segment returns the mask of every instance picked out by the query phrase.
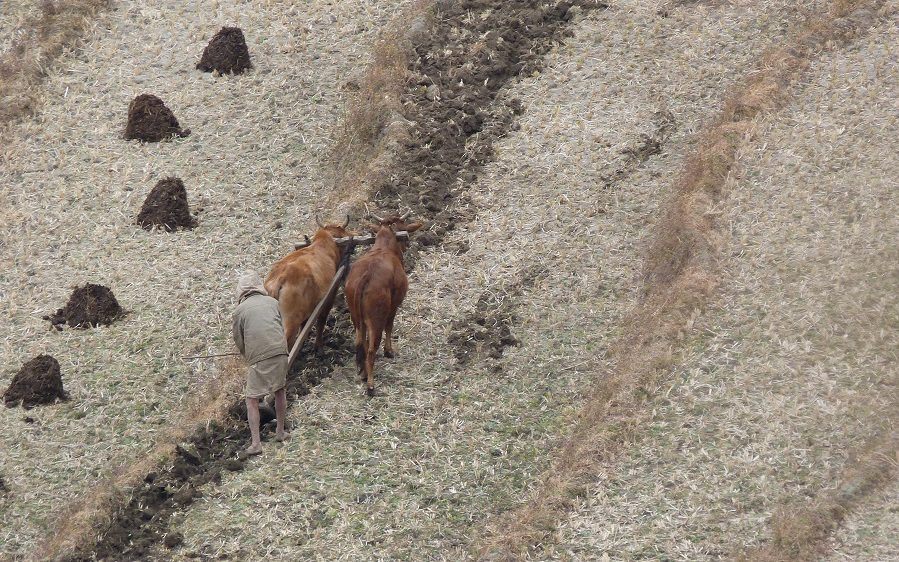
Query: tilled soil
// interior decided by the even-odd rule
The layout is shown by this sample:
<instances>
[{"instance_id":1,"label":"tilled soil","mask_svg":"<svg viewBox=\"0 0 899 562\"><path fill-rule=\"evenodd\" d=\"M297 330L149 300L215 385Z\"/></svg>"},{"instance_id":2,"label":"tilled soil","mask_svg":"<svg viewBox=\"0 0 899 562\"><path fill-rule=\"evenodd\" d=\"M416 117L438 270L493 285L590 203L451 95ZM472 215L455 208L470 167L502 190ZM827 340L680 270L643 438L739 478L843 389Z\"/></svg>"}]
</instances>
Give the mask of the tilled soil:
<instances>
[{"instance_id":1,"label":"tilled soil","mask_svg":"<svg viewBox=\"0 0 899 562\"><path fill-rule=\"evenodd\" d=\"M190 133L190 129L182 129L174 114L159 97L151 94L141 94L132 100L128 108L127 124L124 135L125 140L138 140L144 142L158 142L177 137L187 137Z\"/></svg>"},{"instance_id":2,"label":"tilled soil","mask_svg":"<svg viewBox=\"0 0 899 562\"><path fill-rule=\"evenodd\" d=\"M236 27L223 27L210 41L204 50L200 62L196 65L197 69L207 72L216 71L223 74L228 73L240 74L252 67L250 55L242 30Z\"/></svg>"},{"instance_id":3,"label":"tilled soil","mask_svg":"<svg viewBox=\"0 0 899 562\"><path fill-rule=\"evenodd\" d=\"M150 192L145 200L137 217L137 224L147 230L159 227L171 232L180 228L191 229L196 226L196 220L191 214L188 202L186 189L182 180L176 177L170 177L159 181Z\"/></svg>"},{"instance_id":4,"label":"tilled soil","mask_svg":"<svg viewBox=\"0 0 899 562\"><path fill-rule=\"evenodd\" d=\"M4 404L8 407L14 407L20 404L27 409L37 405L51 404L59 400L67 400L68 396L63 387L60 366L57 360L49 355L41 354L26 362L20 370L14 377L3 395Z\"/></svg>"},{"instance_id":5,"label":"tilled soil","mask_svg":"<svg viewBox=\"0 0 899 562\"><path fill-rule=\"evenodd\" d=\"M103 325L108 326L125 314L111 290L106 286L88 283L73 290L65 306L53 314L43 317L58 329L67 323L70 327L81 328L95 327Z\"/></svg>"},{"instance_id":6,"label":"tilled soil","mask_svg":"<svg viewBox=\"0 0 899 562\"><path fill-rule=\"evenodd\" d=\"M100 533L100 538L92 547L73 554L64 560L68 562L84 562L95 559L112 560L130 560L148 556L159 543L168 548L175 548L181 544L180 534L170 531L170 522L173 515L189 507L201 493L199 488L208 482L221 483L222 473L244 470L247 460L242 450L249 442L250 433L246 423L246 406L243 398L234 402L222 424L215 423L200 426L186 445L177 447L174 460L165 469L147 474L142 484L132 492L131 499ZM304 395L352 352L352 340L346 334L350 329L345 312L337 319L329 318L326 330L325 350L314 360L298 360L288 377L287 392L291 403ZM260 412L264 439L271 434L271 425L266 425L275 418L269 408L262 407Z\"/></svg>"},{"instance_id":7,"label":"tilled soil","mask_svg":"<svg viewBox=\"0 0 899 562\"><path fill-rule=\"evenodd\" d=\"M417 216L430 218L436 224L429 231L439 236L452 229L460 217L447 210L459 193L458 179L466 183L476 180L476 169L492 159L492 140L507 134L514 116L522 111L521 100L512 100L504 107L489 108L499 91L512 79L539 69L541 58L564 33L563 27L571 18L573 4L583 11L607 8L607 3L593 1L565 2L542 4L518 0L505 2L470 0L454 3L440 11L440 25L427 41L415 48L416 58L411 69L416 78L408 87L403 99L408 118L414 123L406 148L400 156L396 174L379 187L377 202L386 208L404 207L415 210Z\"/></svg>"},{"instance_id":8,"label":"tilled soil","mask_svg":"<svg viewBox=\"0 0 899 562\"><path fill-rule=\"evenodd\" d=\"M545 272L541 266L532 266L520 273L521 277L518 282L507 288L500 298L489 291L485 291L478 300L474 311L453 322L451 334L447 341L453 347L457 364L462 366L486 356L493 359L501 358L506 348L521 345L520 340L510 330L520 320L516 317L515 308L519 306L523 291L533 288L536 282ZM494 369L499 369L499 364L494 364Z\"/></svg>"},{"instance_id":9,"label":"tilled soil","mask_svg":"<svg viewBox=\"0 0 899 562\"><path fill-rule=\"evenodd\" d=\"M198 488L209 482L220 482L223 471L243 470L244 462L236 457L242 442L250 433L245 428L220 426L211 423L208 428L202 428L186 445L177 447L175 456L168 469L161 473L151 472L145 476L143 485L133 493L131 501L116 517L91 555L74 553L64 560L71 562L97 559L106 560L133 560L145 557L151 547L161 540L173 547L177 545L171 533L165 532L167 522L175 511L191 504L200 494Z\"/></svg>"}]
</instances>

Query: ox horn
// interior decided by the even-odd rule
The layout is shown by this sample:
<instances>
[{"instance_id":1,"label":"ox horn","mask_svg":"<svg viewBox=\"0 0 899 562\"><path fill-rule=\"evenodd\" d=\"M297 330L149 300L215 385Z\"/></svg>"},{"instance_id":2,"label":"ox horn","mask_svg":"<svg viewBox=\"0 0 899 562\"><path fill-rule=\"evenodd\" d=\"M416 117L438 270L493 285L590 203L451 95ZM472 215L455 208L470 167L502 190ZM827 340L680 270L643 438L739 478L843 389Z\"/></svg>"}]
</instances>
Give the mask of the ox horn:
<instances>
[{"instance_id":1,"label":"ox horn","mask_svg":"<svg viewBox=\"0 0 899 562\"><path fill-rule=\"evenodd\" d=\"M346 229L348 227L350 220L350 216L348 213L346 216L346 220L342 227L344 229Z\"/></svg>"},{"instance_id":2,"label":"ox horn","mask_svg":"<svg viewBox=\"0 0 899 562\"><path fill-rule=\"evenodd\" d=\"M373 213L370 213L370 217L376 221L377 223L381 224L385 222L385 219L378 216Z\"/></svg>"},{"instance_id":3,"label":"ox horn","mask_svg":"<svg viewBox=\"0 0 899 562\"><path fill-rule=\"evenodd\" d=\"M315 220L319 228L323 228L324 226L320 220L317 211L314 215Z\"/></svg>"},{"instance_id":4,"label":"ox horn","mask_svg":"<svg viewBox=\"0 0 899 562\"><path fill-rule=\"evenodd\" d=\"M413 212L410 208L407 212L400 217L400 220L404 222L412 215Z\"/></svg>"}]
</instances>

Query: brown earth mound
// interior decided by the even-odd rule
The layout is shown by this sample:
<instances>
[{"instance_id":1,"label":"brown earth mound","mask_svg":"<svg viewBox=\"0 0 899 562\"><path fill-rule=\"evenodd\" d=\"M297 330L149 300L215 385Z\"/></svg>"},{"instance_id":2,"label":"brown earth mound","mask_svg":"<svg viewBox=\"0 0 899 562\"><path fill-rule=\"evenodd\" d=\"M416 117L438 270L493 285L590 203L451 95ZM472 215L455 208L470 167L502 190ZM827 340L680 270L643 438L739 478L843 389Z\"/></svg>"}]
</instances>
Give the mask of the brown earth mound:
<instances>
[{"instance_id":1,"label":"brown earth mound","mask_svg":"<svg viewBox=\"0 0 899 562\"><path fill-rule=\"evenodd\" d=\"M110 324L125 314L110 289L101 285L87 284L75 289L72 293L65 307L58 310L55 314L43 318L49 320L58 330L63 325L67 323L72 327L84 328Z\"/></svg>"},{"instance_id":2,"label":"brown earth mound","mask_svg":"<svg viewBox=\"0 0 899 562\"><path fill-rule=\"evenodd\" d=\"M21 404L25 409L37 405L54 403L57 399L65 401L68 397L63 388L60 366L57 360L51 356L45 354L41 354L28 361L15 376L3 396L4 402L7 407L14 407Z\"/></svg>"},{"instance_id":3,"label":"brown earth mound","mask_svg":"<svg viewBox=\"0 0 899 562\"><path fill-rule=\"evenodd\" d=\"M147 230L151 230L156 227L164 228L169 233L179 228L192 229L197 223L190 213L185 186L182 180L176 177L170 177L159 181L147 196L137 217L137 224Z\"/></svg>"},{"instance_id":4,"label":"brown earth mound","mask_svg":"<svg viewBox=\"0 0 899 562\"><path fill-rule=\"evenodd\" d=\"M161 99L151 94L141 94L131 101L128 111L128 120L125 132L125 140L139 140L145 142L157 142L175 137L187 137L190 133L189 129L182 130L178 121L170 109L166 107Z\"/></svg>"},{"instance_id":5,"label":"brown earth mound","mask_svg":"<svg viewBox=\"0 0 899 562\"><path fill-rule=\"evenodd\" d=\"M211 40L204 50L201 59L196 68L206 72L217 71L222 74L227 73L239 74L252 67L250 56L242 30L236 27L223 27Z\"/></svg>"}]
</instances>

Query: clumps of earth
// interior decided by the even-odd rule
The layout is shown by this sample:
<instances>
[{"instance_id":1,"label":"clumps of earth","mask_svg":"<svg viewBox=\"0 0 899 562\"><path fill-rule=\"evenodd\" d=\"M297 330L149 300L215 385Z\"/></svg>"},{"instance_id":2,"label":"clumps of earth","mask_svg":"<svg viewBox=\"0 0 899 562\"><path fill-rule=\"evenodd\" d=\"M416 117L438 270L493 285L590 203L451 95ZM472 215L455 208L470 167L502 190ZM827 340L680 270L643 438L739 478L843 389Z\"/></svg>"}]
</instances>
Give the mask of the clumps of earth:
<instances>
[{"instance_id":1,"label":"clumps of earth","mask_svg":"<svg viewBox=\"0 0 899 562\"><path fill-rule=\"evenodd\" d=\"M486 356L496 360L501 358L506 347L521 345L519 341L511 332L511 325L517 320L512 309L511 299L497 301L488 293L484 293L479 300L475 310L464 318L453 322L452 331L448 339L449 344L453 347L458 364L463 366Z\"/></svg>"},{"instance_id":2,"label":"clumps of earth","mask_svg":"<svg viewBox=\"0 0 899 562\"><path fill-rule=\"evenodd\" d=\"M176 446L174 457L164 471L146 473L142 484L133 491L131 499L107 526L92 552L78 552L65 560L141 560L149 557L164 534L162 541L167 548L176 548L183 542L183 534L168 531L168 522L174 513L183 510L202 495L201 488L211 482L220 484L224 473L241 471L246 461L236 458L249 434L245 427L230 426L226 427L212 422L183 444Z\"/></svg>"},{"instance_id":3,"label":"clumps of earth","mask_svg":"<svg viewBox=\"0 0 899 562\"><path fill-rule=\"evenodd\" d=\"M67 400L68 396L63 387L60 366L57 360L49 355L41 354L26 362L15 376L3 396L4 403L8 407L14 407L20 405L27 409L37 405L51 404L59 400Z\"/></svg>"},{"instance_id":4,"label":"clumps of earth","mask_svg":"<svg viewBox=\"0 0 899 562\"><path fill-rule=\"evenodd\" d=\"M65 307L58 310L52 315L44 316L56 329L61 330L63 325L67 324L71 327L84 328L110 324L124 315L124 311L109 288L101 285L87 283L83 286L75 288L69 298Z\"/></svg>"},{"instance_id":5,"label":"clumps of earth","mask_svg":"<svg viewBox=\"0 0 899 562\"><path fill-rule=\"evenodd\" d=\"M228 73L239 74L252 67L250 56L242 29L235 27L223 27L210 41L204 50L201 59L196 68L205 72L217 71L222 74Z\"/></svg>"},{"instance_id":6,"label":"clumps of earth","mask_svg":"<svg viewBox=\"0 0 899 562\"><path fill-rule=\"evenodd\" d=\"M512 334L511 329L519 320L515 311L525 291L534 287L537 282L546 275L546 269L542 266L528 266L520 269L518 280L506 287L505 294L499 297L491 291L484 291L476 304L475 309L464 317L453 322L448 342L453 347L457 362L461 366L488 358L498 360L503 356L505 348L521 346L520 340ZM493 364L494 370L500 370L499 365Z\"/></svg>"},{"instance_id":7,"label":"clumps of earth","mask_svg":"<svg viewBox=\"0 0 899 562\"><path fill-rule=\"evenodd\" d=\"M261 427L272 421L276 420L276 413L272 405L263 401L259 401L260 423ZM245 400L240 400L234 402L229 409L229 414L232 418L241 420L245 422L248 420L247 406Z\"/></svg>"},{"instance_id":8,"label":"clumps of earth","mask_svg":"<svg viewBox=\"0 0 899 562\"><path fill-rule=\"evenodd\" d=\"M190 133L189 129L182 130L178 121L172 112L159 97L150 94L141 94L131 101L128 111L128 120L125 132L125 140L138 140L144 142L157 142L170 139L174 137L187 137Z\"/></svg>"},{"instance_id":9,"label":"clumps of earth","mask_svg":"<svg viewBox=\"0 0 899 562\"><path fill-rule=\"evenodd\" d=\"M147 230L151 230L157 227L162 228L171 233L179 228L191 229L196 225L196 221L190 212L186 191L183 181L176 177L169 177L159 181L147 196L137 217L137 224Z\"/></svg>"}]
</instances>

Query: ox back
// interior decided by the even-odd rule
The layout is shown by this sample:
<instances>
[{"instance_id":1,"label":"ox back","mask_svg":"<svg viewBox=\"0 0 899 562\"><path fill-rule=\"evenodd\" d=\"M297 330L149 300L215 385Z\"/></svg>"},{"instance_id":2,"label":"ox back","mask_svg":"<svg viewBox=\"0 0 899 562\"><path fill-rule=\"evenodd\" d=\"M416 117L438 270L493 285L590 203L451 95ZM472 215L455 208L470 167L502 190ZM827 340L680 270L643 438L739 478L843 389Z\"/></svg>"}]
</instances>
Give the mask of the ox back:
<instances>
[{"instance_id":1,"label":"ox back","mask_svg":"<svg viewBox=\"0 0 899 562\"><path fill-rule=\"evenodd\" d=\"M383 333L385 337L384 350L385 357L394 357L392 337L394 319L408 289L408 280L404 269L402 250L391 227L384 225L378 230L374 246L354 263L349 273L345 288L345 294L355 331L356 364L360 374L366 383L369 396L374 394L373 368L375 356Z\"/></svg>"},{"instance_id":2,"label":"ox back","mask_svg":"<svg viewBox=\"0 0 899 562\"><path fill-rule=\"evenodd\" d=\"M345 237L349 235L345 228L337 225L327 225L318 230L309 246L292 252L274 264L264 283L266 291L279 302L289 349L293 347L299 331L308 319L319 302L325 295L335 275L342 253L334 238ZM317 353L323 345L323 332L326 319L333 303L333 298L325 306L316 323L316 338L314 348Z\"/></svg>"}]
</instances>

